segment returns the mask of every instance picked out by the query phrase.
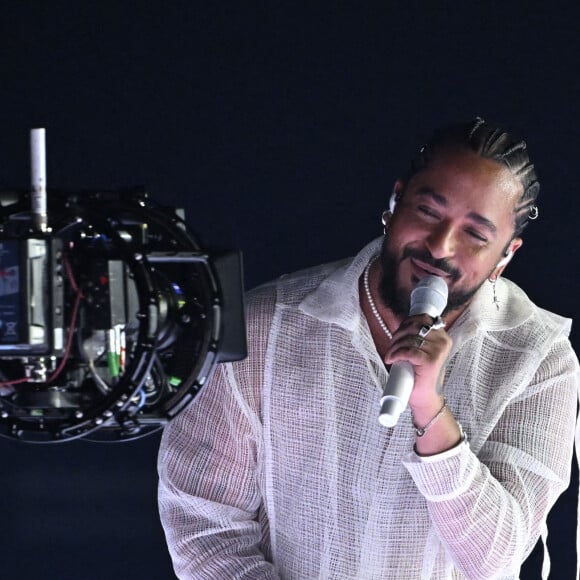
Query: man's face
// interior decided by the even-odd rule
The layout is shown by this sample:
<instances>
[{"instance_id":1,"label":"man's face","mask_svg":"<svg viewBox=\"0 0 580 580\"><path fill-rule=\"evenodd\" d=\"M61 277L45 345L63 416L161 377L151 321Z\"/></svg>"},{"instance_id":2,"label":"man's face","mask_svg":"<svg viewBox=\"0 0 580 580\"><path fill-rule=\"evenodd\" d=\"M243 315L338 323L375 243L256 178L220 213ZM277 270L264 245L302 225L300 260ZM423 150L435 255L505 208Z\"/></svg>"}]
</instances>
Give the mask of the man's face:
<instances>
[{"instance_id":1,"label":"man's face","mask_svg":"<svg viewBox=\"0 0 580 580\"><path fill-rule=\"evenodd\" d=\"M382 254L383 276L380 285L381 298L397 315L406 316L409 310L410 292L421 278L430 274L442 277L449 286L448 312L464 307L481 285L496 268L507 247L514 252L521 244L520 238L512 240L514 229L514 207L522 192L522 185L505 166L495 161L483 158L468 150L455 150L440 153L424 168L410 179L389 223Z\"/></svg>"}]
</instances>

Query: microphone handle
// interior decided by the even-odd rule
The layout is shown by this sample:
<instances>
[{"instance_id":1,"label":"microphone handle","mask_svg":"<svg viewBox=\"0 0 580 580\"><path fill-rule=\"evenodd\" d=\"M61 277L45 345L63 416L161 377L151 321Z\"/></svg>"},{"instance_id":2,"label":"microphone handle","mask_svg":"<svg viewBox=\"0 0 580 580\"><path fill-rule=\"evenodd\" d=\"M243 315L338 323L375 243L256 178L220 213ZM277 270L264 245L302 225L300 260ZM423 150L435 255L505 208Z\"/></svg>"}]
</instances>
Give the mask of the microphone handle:
<instances>
[{"instance_id":1,"label":"microphone handle","mask_svg":"<svg viewBox=\"0 0 580 580\"><path fill-rule=\"evenodd\" d=\"M398 421L399 417L407 406L414 384L415 375L413 366L408 361L400 361L392 365L390 370L389 379L385 388L380 402L381 408L379 418L380 424L386 427L394 427Z\"/></svg>"}]
</instances>

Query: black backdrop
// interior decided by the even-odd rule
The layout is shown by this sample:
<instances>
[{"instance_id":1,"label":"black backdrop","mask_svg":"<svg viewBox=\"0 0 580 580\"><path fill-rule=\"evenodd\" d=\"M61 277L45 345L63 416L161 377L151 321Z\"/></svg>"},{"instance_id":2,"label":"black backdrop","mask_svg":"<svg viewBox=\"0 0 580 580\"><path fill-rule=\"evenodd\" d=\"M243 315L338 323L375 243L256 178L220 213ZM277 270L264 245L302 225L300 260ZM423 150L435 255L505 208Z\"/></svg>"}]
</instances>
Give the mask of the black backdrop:
<instances>
[{"instance_id":1,"label":"black backdrop","mask_svg":"<svg viewBox=\"0 0 580 580\"><path fill-rule=\"evenodd\" d=\"M0 23L0 187L25 186L29 183L28 130L36 126L47 127L48 187L87 188L145 185L152 197L185 208L189 223L205 242L244 250L247 288L287 271L350 255L381 231L379 218L393 182L434 126L480 114L525 135L542 176L541 218L527 229L524 246L507 271L541 306L578 318L578 196L578 40L574 3L540 2L432 3L412 2L217 2L177 1L3 2ZM0 440L1 576L33 579L160 579L173 577L155 507L157 436L130 444L108 445L81 442L41 447ZM554 579L574 577L575 490L563 496L551 518ZM530 564L523 577L538 577Z\"/></svg>"}]
</instances>

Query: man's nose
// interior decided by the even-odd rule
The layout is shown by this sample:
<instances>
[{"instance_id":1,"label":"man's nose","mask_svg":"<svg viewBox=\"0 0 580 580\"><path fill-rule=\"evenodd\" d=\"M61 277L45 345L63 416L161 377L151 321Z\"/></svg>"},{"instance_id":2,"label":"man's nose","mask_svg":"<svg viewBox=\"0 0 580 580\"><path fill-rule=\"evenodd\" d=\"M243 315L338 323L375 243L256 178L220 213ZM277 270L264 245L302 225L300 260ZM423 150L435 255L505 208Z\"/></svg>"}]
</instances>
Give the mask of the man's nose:
<instances>
[{"instance_id":1,"label":"man's nose","mask_svg":"<svg viewBox=\"0 0 580 580\"><path fill-rule=\"evenodd\" d=\"M437 259L446 258L453 255L455 252L456 245L455 232L452 226L445 221L441 221L432 229L431 229L427 238L427 246L432 256Z\"/></svg>"}]
</instances>

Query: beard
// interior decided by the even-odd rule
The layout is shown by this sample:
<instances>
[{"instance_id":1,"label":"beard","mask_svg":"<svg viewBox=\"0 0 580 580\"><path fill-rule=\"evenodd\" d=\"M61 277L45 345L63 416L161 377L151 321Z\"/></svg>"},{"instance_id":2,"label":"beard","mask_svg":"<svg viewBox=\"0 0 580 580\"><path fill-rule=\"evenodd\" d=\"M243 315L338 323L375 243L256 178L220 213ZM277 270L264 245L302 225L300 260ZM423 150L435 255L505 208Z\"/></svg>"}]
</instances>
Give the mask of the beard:
<instances>
[{"instance_id":1,"label":"beard","mask_svg":"<svg viewBox=\"0 0 580 580\"><path fill-rule=\"evenodd\" d=\"M415 258L449 275L451 282L455 282L461 277L461 272L445 259L434 259L427 250L412 249L408 247L403 250L402 258L398 259L388 246L387 238L385 237L380 258L383 271L379 286L379 294L382 301L396 316L407 317L410 310L410 291L398 284L397 277L400 263L407 258ZM443 315L463 307L468 304L487 278L484 278L481 282L472 288L455 290L449 292L448 300Z\"/></svg>"}]
</instances>

